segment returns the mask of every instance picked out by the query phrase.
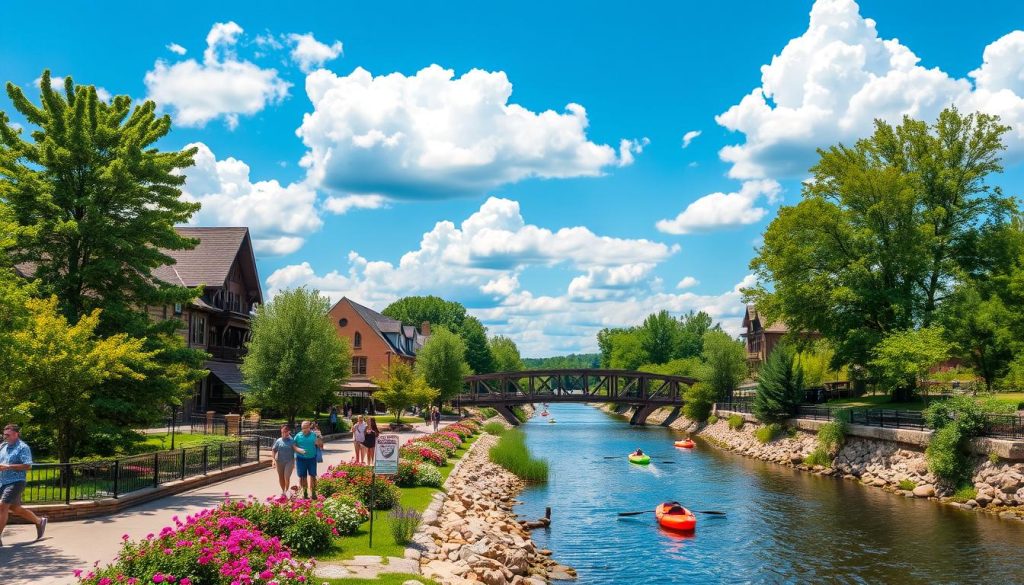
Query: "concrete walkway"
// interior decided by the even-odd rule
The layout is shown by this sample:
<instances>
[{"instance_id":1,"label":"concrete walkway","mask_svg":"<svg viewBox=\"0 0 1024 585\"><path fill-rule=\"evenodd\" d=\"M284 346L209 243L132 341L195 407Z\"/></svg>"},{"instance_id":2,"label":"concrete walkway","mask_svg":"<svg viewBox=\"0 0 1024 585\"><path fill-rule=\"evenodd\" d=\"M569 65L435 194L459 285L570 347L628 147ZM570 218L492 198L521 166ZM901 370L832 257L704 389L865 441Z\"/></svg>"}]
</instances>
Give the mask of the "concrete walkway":
<instances>
[{"instance_id":1,"label":"concrete walkway","mask_svg":"<svg viewBox=\"0 0 1024 585\"><path fill-rule=\"evenodd\" d=\"M97 560L102 565L112 561L120 549L121 537L126 534L135 541L172 524L172 517L189 515L202 509L219 505L225 497L242 498L251 495L262 498L280 493L275 469L263 470L137 506L116 515L71 522L50 523L42 540L34 543L35 527L30 525L9 525L2 535L4 546L0 548L0 585L60 585L77 583L71 572L75 569L90 569ZM328 465L349 461L354 455L352 441L332 441L325 445L325 460L318 469L325 470ZM420 424L411 432L399 433L403 443L409 438L427 433L430 427ZM293 484L297 484L297 478L293 477Z\"/></svg>"}]
</instances>

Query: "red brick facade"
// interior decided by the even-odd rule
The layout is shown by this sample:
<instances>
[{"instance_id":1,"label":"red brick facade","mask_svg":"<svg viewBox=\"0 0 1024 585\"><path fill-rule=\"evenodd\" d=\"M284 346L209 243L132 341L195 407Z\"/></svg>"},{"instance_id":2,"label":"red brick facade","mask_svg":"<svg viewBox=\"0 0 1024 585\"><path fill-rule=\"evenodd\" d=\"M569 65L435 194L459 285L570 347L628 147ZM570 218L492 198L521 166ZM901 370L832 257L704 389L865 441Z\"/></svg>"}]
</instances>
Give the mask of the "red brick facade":
<instances>
[{"instance_id":1,"label":"red brick facade","mask_svg":"<svg viewBox=\"0 0 1024 585\"><path fill-rule=\"evenodd\" d=\"M391 364L401 361L411 365L415 363L415 354L426 338L411 327L405 326L347 298L342 298L327 314L339 335L348 341L352 357L352 372L344 387L350 390L372 391L376 387L371 380L382 378ZM430 328L424 327L428 333Z\"/></svg>"}]
</instances>

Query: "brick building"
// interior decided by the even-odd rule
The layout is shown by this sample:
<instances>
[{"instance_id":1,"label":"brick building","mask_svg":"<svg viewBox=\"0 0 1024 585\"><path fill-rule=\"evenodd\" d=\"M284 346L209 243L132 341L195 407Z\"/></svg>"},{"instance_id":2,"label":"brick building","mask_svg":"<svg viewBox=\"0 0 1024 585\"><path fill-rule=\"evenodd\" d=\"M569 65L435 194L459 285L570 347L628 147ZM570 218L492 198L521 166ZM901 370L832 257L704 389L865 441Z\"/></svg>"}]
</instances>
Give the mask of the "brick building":
<instances>
[{"instance_id":1,"label":"brick building","mask_svg":"<svg viewBox=\"0 0 1024 585\"><path fill-rule=\"evenodd\" d=\"M384 376L386 369L392 364L399 361L413 365L415 361L416 354L423 346L430 334L430 324L424 321L420 330L383 315L344 296L329 310L329 316L339 335L348 340L352 356L352 370L342 389L346 397L368 397L378 388L371 380Z\"/></svg>"}]
</instances>

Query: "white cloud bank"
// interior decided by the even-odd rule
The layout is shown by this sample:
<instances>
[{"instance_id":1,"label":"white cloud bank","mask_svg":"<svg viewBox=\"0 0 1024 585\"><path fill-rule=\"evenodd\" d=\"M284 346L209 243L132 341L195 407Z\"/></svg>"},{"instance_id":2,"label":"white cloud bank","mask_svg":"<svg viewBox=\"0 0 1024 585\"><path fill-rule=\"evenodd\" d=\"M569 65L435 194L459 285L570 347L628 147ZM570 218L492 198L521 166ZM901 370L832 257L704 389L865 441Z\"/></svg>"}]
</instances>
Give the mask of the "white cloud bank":
<instances>
[{"instance_id":1,"label":"white cloud bank","mask_svg":"<svg viewBox=\"0 0 1024 585\"><path fill-rule=\"evenodd\" d=\"M320 229L322 222L316 211L316 191L301 183L294 183L284 186L275 180L251 182L249 176L250 169L246 163L231 157L218 161L212 151L203 143L192 143L185 148L196 147L195 165L185 170L186 182L183 188L185 199L202 203L202 208L193 218L191 223L195 225L224 226L246 226L250 228L255 252L273 255L282 255L294 252L302 246L306 235Z\"/></svg>"},{"instance_id":2,"label":"white cloud bank","mask_svg":"<svg viewBox=\"0 0 1024 585\"><path fill-rule=\"evenodd\" d=\"M647 142L643 140L621 140L618 148L589 141L585 133L589 123L584 107L570 102L562 113L552 111L534 112L509 101L513 87L505 74L474 69L456 78L453 71L433 64L410 77L399 73L377 76L359 67L345 77L320 68L306 77L306 91L315 110L306 116L297 132L309 150L302 160L312 184L345 195L375 194L395 199L432 199L482 195L495 187L533 177L552 178L599 176L609 167L629 165Z\"/></svg>"},{"instance_id":3,"label":"white cloud bank","mask_svg":"<svg viewBox=\"0 0 1024 585\"><path fill-rule=\"evenodd\" d=\"M238 58L235 49L243 29L234 22L215 23L206 37L207 46L202 63L189 59L172 64L159 59L151 71L147 72L144 80L148 93L147 98L172 109L175 122L184 126L202 127L212 120L222 117L229 128L236 128L240 115L254 115L270 104L279 103L287 96L290 84L279 77L275 69L264 69L250 62Z\"/></svg>"},{"instance_id":4,"label":"white cloud bank","mask_svg":"<svg viewBox=\"0 0 1024 585\"><path fill-rule=\"evenodd\" d=\"M870 133L875 117L898 124L904 114L931 122L946 106L955 105L965 111L981 111L1001 115L1003 123L1014 127L1007 139L1011 157L1021 157L1024 147L1024 32L1014 30L985 48L980 67L968 75L975 81L952 77L940 69L921 67L919 57L896 39L880 39L873 20L862 17L854 0L819 0L812 6L808 30L790 41L761 71L761 84L715 120L722 126L745 135L745 142L721 148L720 157L732 165L728 175L742 180L802 176L816 159L815 148L841 142L850 143Z\"/></svg>"},{"instance_id":5,"label":"white cloud bank","mask_svg":"<svg viewBox=\"0 0 1024 585\"><path fill-rule=\"evenodd\" d=\"M700 295L692 292L664 293L659 279L652 276L652 269L679 251L678 247L642 239L622 239L598 235L583 227L552 229L526 223L517 202L492 197L460 224L442 220L422 237L417 249L403 254L397 263L366 259L354 250L347 255L347 268L319 273L307 262L289 265L273 272L266 280L270 296L290 286L310 285L335 300L345 295L379 309L404 295L433 294L462 301L490 328L490 334L510 335L527 356L594 350L596 333L601 327L637 324L650 313L664 308L679 313L693 309L707 311L717 319L725 319L730 332L738 329L742 305L737 287L716 295ZM566 268L570 273L563 294L555 296L537 295L521 286L521 276L528 271L546 270L545 275L564 274ZM749 286L753 282L749 276L740 285Z\"/></svg>"},{"instance_id":6,"label":"white cloud bank","mask_svg":"<svg viewBox=\"0 0 1024 585\"><path fill-rule=\"evenodd\" d=\"M757 206L761 197L766 197L769 203L776 203L782 187L774 180L745 181L738 192L728 193L717 192L706 195L694 201L673 219L665 219L657 221L656 226L660 232L679 235L705 232L755 223L761 220L768 212L766 208Z\"/></svg>"},{"instance_id":7,"label":"white cloud bank","mask_svg":"<svg viewBox=\"0 0 1024 585\"><path fill-rule=\"evenodd\" d=\"M287 38L292 45L290 56L304 73L308 73L320 67L325 63L338 57L344 51L342 42L336 40L331 46L316 40L312 33L300 34L291 33Z\"/></svg>"}]
</instances>

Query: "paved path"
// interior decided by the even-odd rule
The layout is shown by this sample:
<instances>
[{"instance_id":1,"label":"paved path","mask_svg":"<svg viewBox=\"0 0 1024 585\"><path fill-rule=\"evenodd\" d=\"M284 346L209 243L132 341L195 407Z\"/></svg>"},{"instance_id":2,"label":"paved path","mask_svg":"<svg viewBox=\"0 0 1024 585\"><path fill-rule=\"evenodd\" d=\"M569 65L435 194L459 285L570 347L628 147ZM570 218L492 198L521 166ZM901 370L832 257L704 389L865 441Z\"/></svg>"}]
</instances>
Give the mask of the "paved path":
<instances>
[{"instance_id":1,"label":"paved path","mask_svg":"<svg viewBox=\"0 0 1024 585\"><path fill-rule=\"evenodd\" d=\"M183 516L220 504L227 493L233 498L243 498L251 494L261 499L279 493L276 470L270 468L143 504L111 516L70 522L57 522L49 524L45 537L34 543L35 527L30 525L10 525L3 534L4 547L0 547L0 585L60 585L77 583L71 574L74 569L88 569L98 560L102 565L112 561L119 550L122 535L127 534L133 539L143 538L149 533L158 533L161 528L172 524L172 516ZM350 440L329 442L325 446L325 461L319 469L353 458L353 447ZM415 431L399 433L404 439L428 432L428 427L416 424Z\"/></svg>"}]
</instances>

